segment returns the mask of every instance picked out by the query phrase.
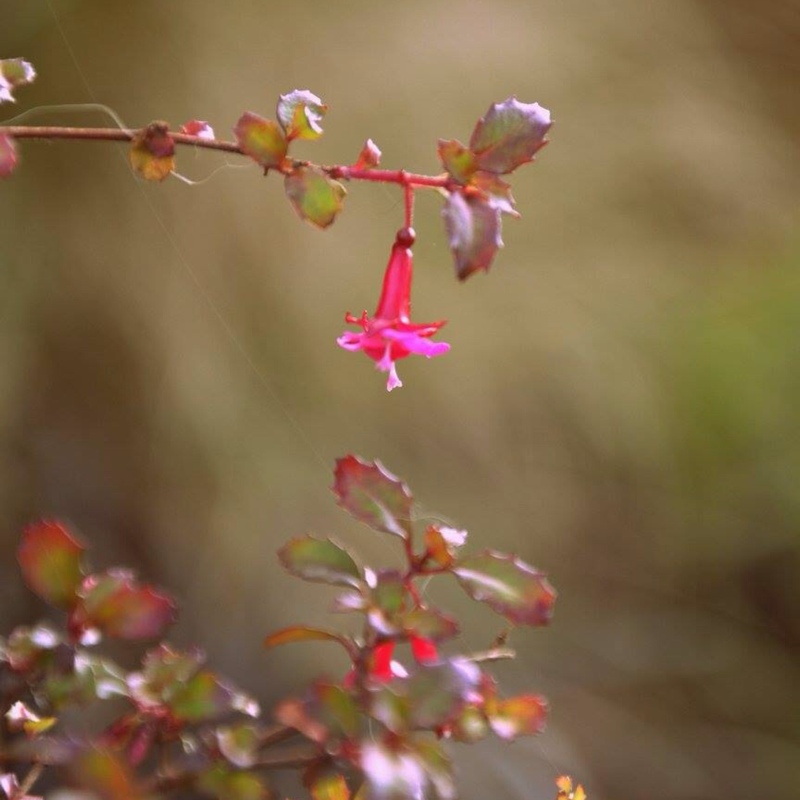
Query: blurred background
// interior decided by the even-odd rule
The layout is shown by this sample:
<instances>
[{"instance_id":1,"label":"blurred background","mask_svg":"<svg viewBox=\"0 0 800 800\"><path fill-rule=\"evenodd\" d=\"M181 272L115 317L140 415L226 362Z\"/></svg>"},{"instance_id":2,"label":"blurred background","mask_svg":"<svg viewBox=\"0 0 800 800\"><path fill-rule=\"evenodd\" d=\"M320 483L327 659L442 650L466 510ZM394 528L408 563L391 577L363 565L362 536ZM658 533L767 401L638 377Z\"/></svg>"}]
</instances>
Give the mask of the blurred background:
<instances>
[{"instance_id":1,"label":"blurred background","mask_svg":"<svg viewBox=\"0 0 800 800\"><path fill-rule=\"evenodd\" d=\"M324 668L339 674L339 654L309 644L266 653L260 643L267 631L297 621L328 623L329 591L287 578L273 556L288 537L307 532L335 536L378 564L397 559L395 544L353 524L329 494L333 460L349 451L380 460L412 484L422 515L439 514L470 531L472 548L510 549L549 573L560 594L554 626L512 635L520 659L497 670L508 691L540 690L552 702L549 728L537 739L456 750L464 798L551 798L554 777L565 770L582 780L592 800L796 798L800 775L800 156L800 7L795 0L606 0L443 0L439 2L117 2L106 0L2 0L1 55L31 59L40 76L2 116L50 104L107 103L129 126L202 118L226 139L243 109L272 117L278 93L308 87L330 105L322 141L298 145L295 154L325 163L351 162L368 136L383 149L383 166L436 173L436 138L467 139L478 116L511 94L552 109L551 144L512 180L522 219L505 221L505 245L491 273L456 283L434 193L418 195L414 307L417 320L446 318L447 357L400 362L405 388L389 394L369 359L337 348L345 310L373 309L394 232L402 223L402 194L390 186L351 184L345 211L330 231L319 233L296 218L277 179L238 159L180 149L177 169L203 185L145 185L129 173L124 148L109 144L23 142L21 169L0 187L0 620L5 630L45 612L22 585L12 555L22 525L44 515L68 520L91 543L95 565L127 564L176 593L183 610L172 641L203 643L216 667L270 704ZM468 616L466 647L482 649L502 626L446 585L434 597ZM53 111L25 119L28 124L111 124L97 111Z\"/></svg>"}]
</instances>

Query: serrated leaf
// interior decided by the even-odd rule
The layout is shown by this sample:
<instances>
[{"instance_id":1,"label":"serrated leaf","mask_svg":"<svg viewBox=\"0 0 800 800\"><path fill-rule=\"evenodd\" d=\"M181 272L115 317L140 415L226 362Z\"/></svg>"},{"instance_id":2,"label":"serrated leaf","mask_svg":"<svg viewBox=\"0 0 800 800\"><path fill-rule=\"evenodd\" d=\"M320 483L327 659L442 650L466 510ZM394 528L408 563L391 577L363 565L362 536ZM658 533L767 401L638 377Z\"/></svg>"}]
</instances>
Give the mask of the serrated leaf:
<instances>
[{"instance_id":1,"label":"serrated leaf","mask_svg":"<svg viewBox=\"0 0 800 800\"><path fill-rule=\"evenodd\" d=\"M417 608L404 614L402 618L403 629L407 634L434 641L440 641L456 636L459 632L459 624L453 617L431 609Z\"/></svg>"},{"instance_id":2,"label":"serrated leaf","mask_svg":"<svg viewBox=\"0 0 800 800\"><path fill-rule=\"evenodd\" d=\"M21 58L8 59L0 60L0 105L4 102L15 102L12 90L24 85L32 83L36 76L35 70L30 63Z\"/></svg>"},{"instance_id":3,"label":"serrated leaf","mask_svg":"<svg viewBox=\"0 0 800 800\"><path fill-rule=\"evenodd\" d=\"M310 783L309 790L313 800L349 800L350 796L350 792L343 775L337 773L318 776Z\"/></svg>"},{"instance_id":4,"label":"serrated leaf","mask_svg":"<svg viewBox=\"0 0 800 800\"><path fill-rule=\"evenodd\" d=\"M521 103L513 96L501 103L492 105L485 116L477 122L468 146L475 155L479 169L499 174L504 174L512 171L521 165L532 160L535 154L546 142L546 134L551 125L550 112L537 103L529 104Z\"/></svg>"},{"instance_id":5,"label":"serrated leaf","mask_svg":"<svg viewBox=\"0 0 800 800\"><path fill-rule=\"evenodd\" d=\"M352 166L356 169L370 169L378 166L382 155L381 151L372 139L367 139L360 152L356 161Z\"/></svg>"},{"instance_id":6,"label":"serrated leaf","mask_svg":"<svg viewBox=\"0 0 800 800\"><path fill-rule=\"evenodd\" d=\"M266 119L251 112L245 112L238 120L233 130L237 142L242 151L266 169L277 168L282 165L286 156L288 145L282 129L275 121Z\"/></svg>"},{"instance_id":7,"label":"serrated leaf","mask_svg":"<svg viewBox=\"0 0 800 800\"><path fill-rule=\"evenodd\" d=\"M342 208L346 190L342 184L328 177L321 169L311 166L302 166L295 169L285 177L285 192L297 214L303 219L323 229L331 225Z\"/></svg>"},{"instance_id":8,"label":"serrated leaf","mask_svg":"<svg viewBox=\"0 0 800 800\"><path fill-rule=\"evenodd\" d=\"M16 168L19 162L18 153L13 138L7 135L0 133L0 178L8 178Z\"/></svg>"},{"instance_id":9,"label":"serrated leaf","mask_svg":"<svg viewBox=\"0 0 800 800\"><path fill-rule=\"evenodd\" d=\"M264 646L269 648L291 643L311 641L333 641L342 645L349 651L349 641L343 636L337 633L309 626L296 625L287 627L277 631L267 636L264 641Z\"/></svg>"},{"instance_id":10,"label":"serrated leaf","mask_svg":"<svg viewBox=\"0 0 800 800\"><path fill-rule=\"evenodd\" d=\"M542 696L527 694L503 700L492 700L486 704L486 713L491 727L495 734L506 741L512 741L519 736L526 735L536 735L544 729L547 711L547 702Z\"/></svg>"},{"instance_id":11,"label":"serrated leaf","mask_svg":"<svg viewBox=\"0 0 800 800\"><path fill-rule=\"evenodd\" d=\"M478 270L488 270L498 250L502 247L500 210L496 208L488 201L474 196L466 197L460 192L451 192L445 202L442 213L448 238L448 243L454 258L457 277L462 281Z\"/></svg>"},{"instance_id":12,"label":"serrated leaf","mask_svg":"<svg viewBox=\"0 0 800 800\"><path fill-rule=\"evenodd\" d=\"M105 572L89 576L83 582L78 592L80 600L70 620L72 626L83 629L94 628L111 637L133 640L160 636L168 626L175 621L177 610L172 598L150 586L138 584L133 574L129 570L112 569Z\"/></svg>"},{"instance_id":13,"label":"serrated leaf","mask_svg":"<svg viewBox=\"0 0 800 800\"><path fill-rule=\"evenodd\" d=\"M478 168L475 156L467 147L457 140L438 140L438 154L444 168L453 179L459 183L464 184L468 183Z\"/></svg>"},{"instance_id":14,"label":"serrated leaf","mask_svg":"<svg viewBox=\"0 0 800 800\"><path fill-rule=\"evenodd\" d=\"M27 585L41 598L57 607L68 608L74 605L78 588L83 578L82 554L85 548L64 526L56 522L45 521L29 526L23 533L17 554L23 577Z\"/></svg>"},{"instance_id":15,"label":"serrated leaf","mask_svg":"<svg viewBox=\"0 0 800 800\"><path fill-rule=\"evenodd\" d=\"M411 511L413 500L407 485L387 470L379 461L365 462L352 455L336 460L335 477L333 491L337 498L337 503L358 520L377 530L393 534L405 539L411 535Z\"/></svg>"},{"instance_id":16,"label":"serrated leaf","mask_svg":"<svg viewBox=\"0 0 800 800\"><path fill-rule=\"evenodd\" d=\"M552 617L556 593L543 573L515 557L490 551L462 559L451 570L469 596L488 605L515 624L525 624L535 626L548 624Z\"/></svg>"},{"instance_id":17,"label":"serrated leaf","mask_svg":"<svg viewBox=\"0 0 800 800\"><path fill-rule=\"evenodd\" d=\"M183 685L198 672L205 659L205 653L197 647L186 651L175 650L165 644L160 645L148 651L142 660L143 668L141 672L132 672L128 675L127 684L131 695L138 704L145 706L160 705L176 685Z\"/></svg>"},{"instance_id":18,"label":"serrated leaf","mask_svg":"<svg viewBox=\"0 0 800 800\"><path fill-rule=\"evenodd\" d=\"M350 553L342 547L329 539L320 539L307 535L290 540L278 552L279 561L290 573L305 580L336 585L343 585L358 588L363 584L361 571Z\"/></svg>"},{"instance_id":19,"label":"serrated leaf","mask_svg":"<svg viewBox=\"0 0 800 800\"><path fill-rule=\"evenodd\" d=\"M277 105L277 117L285 132L287 140L300 139L312 140L320 137L324 133L320 124L328 108L321 99L308 90L295 90L285 95L281 95Z\"/></svg>"},{"instance_id":20,"label":"serrated leaf","mask_svg":"<svg viewBox=\"0 0 800 800\"><path fill-rule=\"evenodd\" d=\"M170 135L168 123L156 120L136 133L131 142L129 153L129 160L132 168L148 181L164 181L174 169L175 162L174 155L175 148L174 141Z\"/></svg>"},{"instance_id":21,"label":"serrated leaf","mask_svg":"<svg viewBox=\"0 0 800 800\"><path fill-rule=\"evenodd\" d=\"M498 176L489 172L479 171L471 179L470 186L478 190L490 206L517 219L521 215L516 211L510 185Z\"/></svg>"}]
</instances>

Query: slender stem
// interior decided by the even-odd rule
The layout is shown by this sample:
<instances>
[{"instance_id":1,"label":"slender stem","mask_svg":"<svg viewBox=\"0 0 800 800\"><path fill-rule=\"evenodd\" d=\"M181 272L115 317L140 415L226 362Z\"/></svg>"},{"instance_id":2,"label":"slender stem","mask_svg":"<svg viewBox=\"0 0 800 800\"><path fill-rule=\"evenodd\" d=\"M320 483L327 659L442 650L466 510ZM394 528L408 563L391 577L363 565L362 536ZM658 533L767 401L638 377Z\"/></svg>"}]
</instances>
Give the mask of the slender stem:
<instances>
[{"instance_id":1,"label":"slender stem","mask_svg":"<svg viewBox=\"0 0 800 800\"><path fill-rule=\"evenodd\" d=\"M414 189L410 184L406 183L404 186L405 221L406 228L413 228Z\"/></svg>"},{"instance_id":2,"label":"slender stem","mask_svg":"<svg viewBox=\"0 0 800 800\"><path fill-rule=\"evenodd\" d=\"M44 768L44 764L36 762L30 769L15 793L16 797L21 798L25 797L33 787L41 775Z\"/></svg>"},{"instance_id":3,"label":"slender stem","mask_svg":"<svg viewBox=\"0 0 800 800\"><path fill-rule=\"evenodd\" d=\"M409 226L409 195L414 188L423 188L453 189L455 185L451 177L445 174L435 176L412 173L402 170L366 169L335 165L319 167L333 178L397 184L405 188L407 221ZM0 126L0 135L5 135L15 139L64 139L94 141L130 141L139 133L139 129L49 126ZM237 143L223 140L202 138L197 136L171 131L168 133L176 145L190 146L240 155L246 155ZM294 162L304 164L310 162Z\"/></svg>"}]
</instances>

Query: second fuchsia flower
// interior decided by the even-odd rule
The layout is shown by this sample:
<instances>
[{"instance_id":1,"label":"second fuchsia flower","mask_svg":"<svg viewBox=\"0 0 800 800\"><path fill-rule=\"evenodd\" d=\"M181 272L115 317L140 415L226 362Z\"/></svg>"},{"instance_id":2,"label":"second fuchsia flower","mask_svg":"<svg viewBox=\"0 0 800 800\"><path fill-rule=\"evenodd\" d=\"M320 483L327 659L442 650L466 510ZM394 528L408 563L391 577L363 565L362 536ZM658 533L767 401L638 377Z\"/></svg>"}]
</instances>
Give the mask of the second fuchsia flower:
<instances>
[{"instance_id":1,"label":"second fuchsia flower","mask_svg":"<svg viewBox=\"0 0 800 800\"><path fill-rule=\"evenodd\" d=\"M426 323L410 323L410 296L413 266L413 258L411 249L414 239L413 229L403 228L397 234L386 269L380 298L374 316L370 318L365 310L360 317L355 317L348 312L345 316L346 323L361 326L362 332L345 331L336 341L345 350L356 351L361 350L376 362L376 366L380 371L388 373L387 386L388 391L403 385L396 372L395 362L412 354L424 355L428 358L446 353L450 348L449 343L429 341L431 337L444 325L445 321Z\"/></svg>"}]
</instances>

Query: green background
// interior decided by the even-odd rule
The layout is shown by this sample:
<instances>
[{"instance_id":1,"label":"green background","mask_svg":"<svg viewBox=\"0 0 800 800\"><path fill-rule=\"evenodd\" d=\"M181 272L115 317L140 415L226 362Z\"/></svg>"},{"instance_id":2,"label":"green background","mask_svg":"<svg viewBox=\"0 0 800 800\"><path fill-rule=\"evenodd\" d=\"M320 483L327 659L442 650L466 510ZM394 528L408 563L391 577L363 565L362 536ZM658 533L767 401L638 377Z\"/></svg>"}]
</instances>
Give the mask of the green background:
<instances>
[{"instance_id":1,"label":"green background","mask_svg":"<svg viewBox=\"0 0 800 800\"><path fill-rule=\"evenodd\" d=\"M53 104L106 103L129 125L206 118L224 139L244 109L272 117L278 93L309 87L330 105L322 141L298 144L295 154L325 163L351 162L368 136L383 149L383 166L436 173L436 138L467 138L479 114L511 94L552 109L551 144L513 179L521 220L505 222L505 247L491 272L459 285L454 278L434 192L418 196L414 317L450 320L440 337L453 345L448 356L400 362L405 387L390 394L369 359L336 348L345 310L373 309L394 232L402 223L402 194L391 186L353 184L340 219L324 234L297 220L277 180L241 160L180 149L177 169L202 185L145 185L131 175L122 145L23 142L20 170L0 187L0 617L6 629L43 613L19 580L12 553L22 525L43 515L68 520L92 545L95 565L126 563L177 593L183 613L171 641L204 643L215 666L270 704L322 669L338 676L347 665L324 643L263 652L260 640L271 629L299 621L328 623L329 590L289 579L273 557L283 540L301 533L333 534L375 563L396 563L397 543L352 524L329 493L334 458L349 452L380 459L413 487L421 510L469 528L471 547L511 550L548 572L560 595L552 628L513 634L520 659L497 670L509 691L541 690L552 702L549 729L538 739L456 750L465 800L549 798L560 771L579 777L593 800L794 799L800 779L800 242L798 231L800 114L799 9L791 0L448 1L235 3L2 0L0 54L31 59L40 75L2 115ZM501 625L490 611L471 606L449 585L431 589L432 597L467 615L465 647L484 648ZM98 112L52 111L24 119L29 124L111 124Z\"/></svg>"}]
</instances>

